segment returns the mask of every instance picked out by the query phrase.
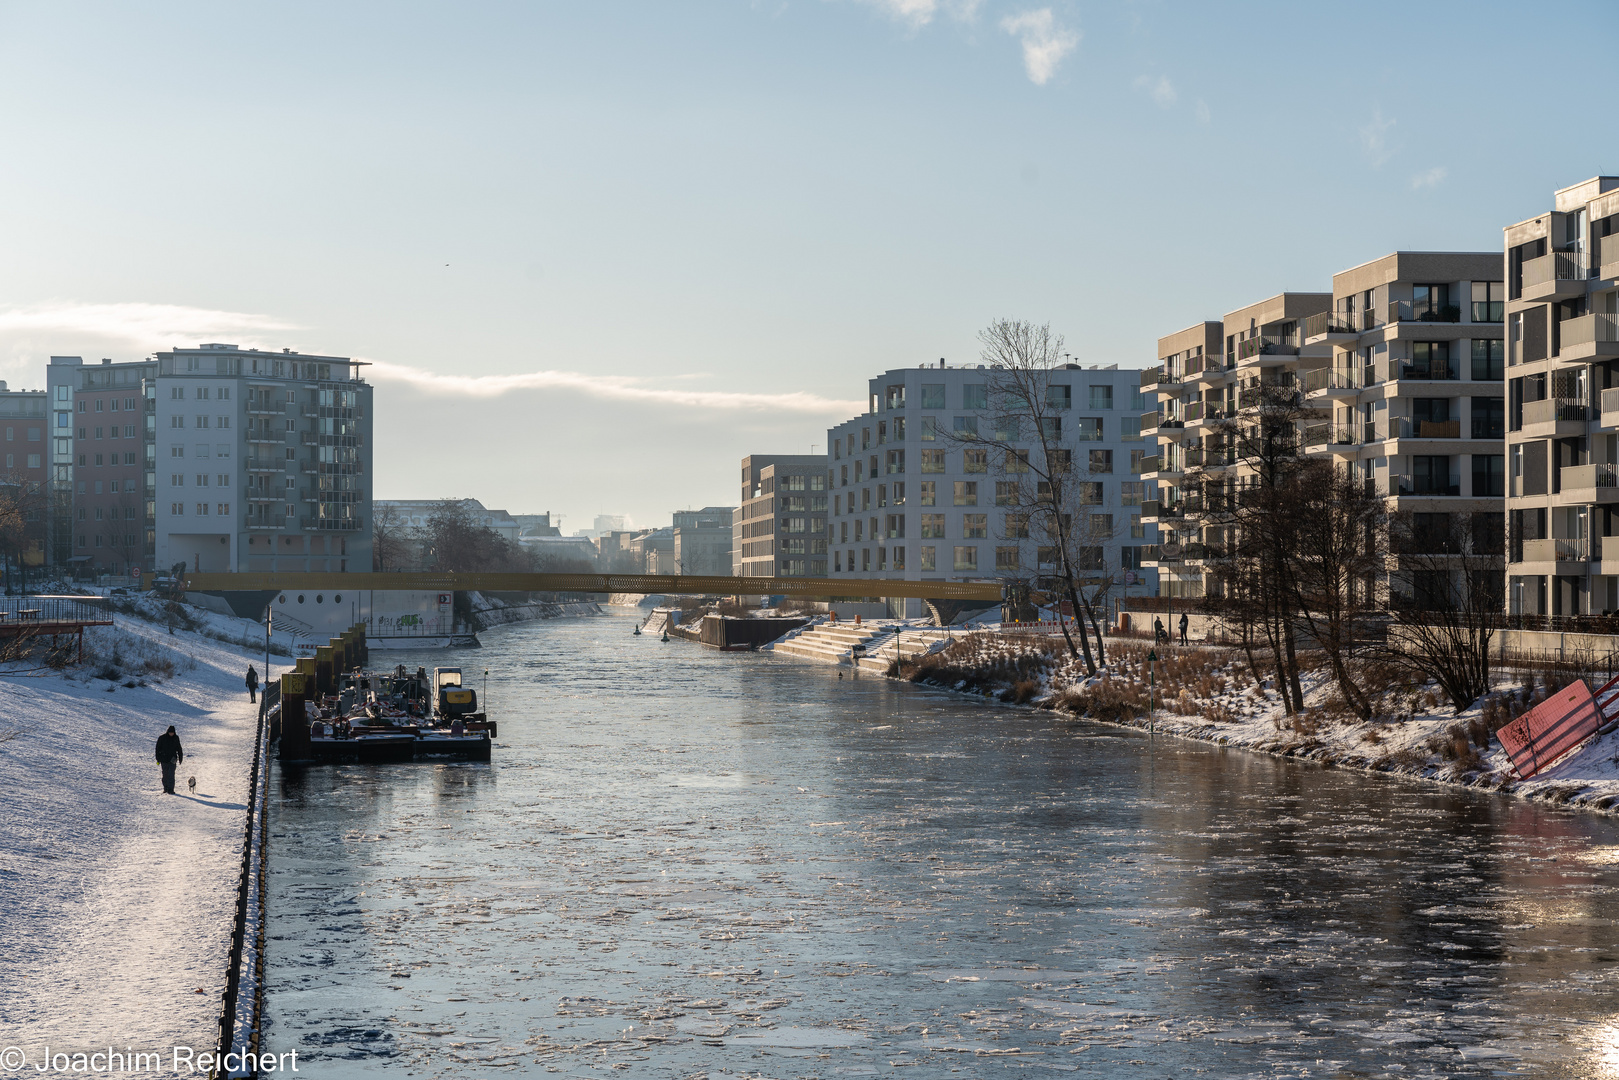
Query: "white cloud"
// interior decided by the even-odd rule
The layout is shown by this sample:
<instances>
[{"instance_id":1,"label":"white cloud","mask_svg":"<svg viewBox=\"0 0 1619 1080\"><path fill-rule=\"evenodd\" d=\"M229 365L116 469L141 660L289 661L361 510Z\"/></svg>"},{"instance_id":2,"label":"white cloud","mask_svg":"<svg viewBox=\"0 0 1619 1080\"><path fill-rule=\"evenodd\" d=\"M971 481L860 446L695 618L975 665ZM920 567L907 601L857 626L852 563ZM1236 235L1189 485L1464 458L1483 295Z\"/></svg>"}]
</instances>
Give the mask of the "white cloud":
<instances>
[{"instance_id":1,"label":"white cloud","mask_svg":"<svg viewBox=\"0 0 1619 1080\"><path fill-rule=\"evenodd\" d=\"M1066 30L1058 26L1050 8L1041 8L1002 19L1000 26L1007 33L1019 38L1022 45L1025 67L1029 78L1037 85L1045 85L1055 73L1057 66L1065 56L1076 48L1081 37L1078 32Z\"/></svg>"},{"instance_id":2,"label":"white cloud","mask_svg":"<svg viewBox=\"0 0 1619 1080\"><path fill-rule=\"evenodd\" d=\"M1412 190L1418 190L1435 187L1443 181L1448 175L1448 168L1441 166L1437 166L1412 176L1411 184Z\"/></svg>"},{"instance_id":3,"label":"white cloud","mask_svg":"<svg viewBox=\"0 0 1619 1080\"><path fill-rule=\"evenodd\" d=\"M1211 111L1205 100L1200 99L1195 103L1194 112L1197 120L1201 123L1206 125L1211 122Z\"/></svg>"},{"instance_id":4,"label":"white cloud","mask_svg":"<svg viewBox=\"0 0 1619 1080\"><path fill-rule=\"evenodd\" d=\"M1177 92L1172 82L1165 76L1160 76L1156 79L1146 75L1142 75L1136 79L1134 84L1136 88L1146 91L1159 106L1166 109L1172 107L1176 102L1178 97Z\"/></svg>"},{"instance_id":5,"label":"white cloud","mask_svg":"<svg viewBox=\"0 0 1619 1080\"><path fill-rule=\"evenodd\" d=\"M0 310L0 334L37 333L74 334L119 340L146 350L180 343L195 344L208 337L255 335L266 331L296 329L295 325L267 315L215 310L178 305L131 302L103 304L60 302Z\"/></svg>"},{"instance_id":6,"label":"white cloud","mask_svg":"<svg viewBox=\"0 0 1619 1080\"><path fill-rule=\"evenodd\" d=\"M650 380L640 377L595 375L576 372L547 370L508 375L444 375L404 365L378 361L368 370L368 377L379 383L397 380L432 393L488 398L516 391L564 391L601 399L730 411L771 411L844 417L862 412L867 405L859 400L842 401L802 392L776 394L670 388L646 385Z\"/></svg>"},{"instance_id":7,"label":"white cloud","mask_svg":"<svg viewBox=\"0 0 1619 1080\"><path fill-rule=\"evenodd\" d=\"M1363 147L1374 167L1382 165L1393 155L1387 146L1387 135L1390 129L1395 126L1396 120L1383 118L1379 109L1370 122L1360 128L1360 136Z\"/></svg>"},{"instance_id":8,"label":"white cloud","mask_svg":"<svg viewBox=\"0 0 1619 1080\"><path fill-rule=\"evenodd\" d=\"M974 20L984 0L862 0L898 21L905 23L915 29L928 25L941 11L957 21L968 22Z\"/></svg>"}]
</instances>

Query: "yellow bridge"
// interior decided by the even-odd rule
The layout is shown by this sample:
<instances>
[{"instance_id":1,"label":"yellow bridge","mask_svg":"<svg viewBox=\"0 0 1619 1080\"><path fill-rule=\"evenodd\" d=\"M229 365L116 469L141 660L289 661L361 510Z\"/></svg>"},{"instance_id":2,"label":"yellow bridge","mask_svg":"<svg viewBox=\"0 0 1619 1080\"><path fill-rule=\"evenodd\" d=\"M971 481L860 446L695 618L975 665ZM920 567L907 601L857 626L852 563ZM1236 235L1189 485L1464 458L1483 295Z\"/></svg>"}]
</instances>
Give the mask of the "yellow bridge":
<instances>
[{"instance_id":1,"label":"yellow bridge","mask_svg":"<svg viewBox=\"0 0 1619 1080\"><path fill-rule=\"evenodd\" d=\"M196 572L184 575L185 589L200 592L354 590L385 591L454 591L616 593L703 595L778 595L802 598L877 597L1000 602L1003 596L1002 586L992 582L964 582L875 579L777 578L713 576L545 573L223 573Z\"/></svg>"}]
</instances>

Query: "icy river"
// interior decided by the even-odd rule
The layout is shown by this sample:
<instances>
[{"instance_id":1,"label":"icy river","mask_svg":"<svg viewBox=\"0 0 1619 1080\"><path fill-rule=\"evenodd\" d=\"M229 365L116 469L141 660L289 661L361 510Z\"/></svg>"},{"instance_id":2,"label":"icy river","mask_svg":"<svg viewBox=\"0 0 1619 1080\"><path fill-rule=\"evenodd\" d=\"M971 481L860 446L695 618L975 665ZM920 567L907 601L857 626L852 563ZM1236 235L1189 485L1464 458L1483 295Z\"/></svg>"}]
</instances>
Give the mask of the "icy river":
<instances>
[{"instance_id":1,"label":"icy river","mask_svg":"<svg viewBox=\"0 0 1619 1080\"><path fill-rule=\"evenodd\" d=\"M297 1050L305 1075L740 1077L931 1076L1260 1077L1619 1076L1619 832L1612 820L1089 725L793 661L632 636L628 612L513 626L486 633L481 652L373 655L377 663L460 663L487 696L501 731L492 764L329 767L276 774L271 791L267 1049Z\"/></svg>"}]
</instances>

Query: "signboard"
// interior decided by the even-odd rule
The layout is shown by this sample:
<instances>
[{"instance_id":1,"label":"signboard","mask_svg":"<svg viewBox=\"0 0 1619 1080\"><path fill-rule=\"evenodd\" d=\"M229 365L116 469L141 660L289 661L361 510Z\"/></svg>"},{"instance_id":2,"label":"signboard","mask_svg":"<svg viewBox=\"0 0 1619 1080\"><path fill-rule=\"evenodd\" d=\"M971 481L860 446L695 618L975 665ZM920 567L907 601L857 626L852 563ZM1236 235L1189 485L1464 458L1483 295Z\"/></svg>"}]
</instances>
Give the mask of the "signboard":
<instances>
[{"instance_id":1,"label":"signboard","mask_svg":"<svg viewBox=\"0 0 1619 1080\"><path fill-rule=\"evenodd\" d=\"M1498 731L1497 738L1512 760L1515 771L1521 779L1528 779L1543 770L1598 731L1604 719L1589 686L1582 680L1577 680Z\"/></svg>"},{"instance_id":2,"label":"signboard","mask_svg":"<svg viewBox=\"0 0 1619 1080\"><path fill-rule=\"evenodd\" d=\"M452 603L452 594L444 593L439 593L437 596L437 603L440 605L447 605Z\"/></svg>"},{"instance_id":3,"label":"signboard","mask_svg":"<svg viewBox=\"0 0 1619 1080\"><path fill-rule=\"evenodd\" d=\"M1126 570L1123 577L1125 586L1135 585L1138 579L1135 570Z\"/></svg>"}]
</instances>

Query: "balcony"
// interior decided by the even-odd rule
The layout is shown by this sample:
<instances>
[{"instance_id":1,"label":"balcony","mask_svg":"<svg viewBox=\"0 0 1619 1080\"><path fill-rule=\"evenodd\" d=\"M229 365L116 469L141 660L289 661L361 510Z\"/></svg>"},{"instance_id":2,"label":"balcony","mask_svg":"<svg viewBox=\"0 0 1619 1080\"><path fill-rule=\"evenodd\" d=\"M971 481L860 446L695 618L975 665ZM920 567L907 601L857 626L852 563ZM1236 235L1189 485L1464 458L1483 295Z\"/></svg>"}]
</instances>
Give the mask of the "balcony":
<instances>
[{"instance_id":1,"label":"balcony","mask_svg":"<svg viewBox=\"0 0 1619 1080\"><path fill-rule=\"evenodd\" d=\"M274 445L278 446L285 445L284 433L279 432L251 431L246 435L246 441L251 445Z\"/></svg>"},{"instance_id":2,"label":"balcony","mask_svg":"<svg viewBox=\"0 0 1619 1080\"><path fill-rule=\"evenodd\" d=\"M1619 502L1619 468L1610 462L1577 466L1567 466L1560 470L1560 482L1561 494L1577 501L1596 503Z\"/></svg>"},{"instance_id":3,"label":"balcony","mask_svg":"<svg viewBox=\"0 0 1619 1080\"><path fill-rule=\"evenodd\" d=\"M1152 455L1150 456L1145 456L1140 460L1138 474L1158 473L1161 469L1163 460L1161 455Z\"/></svg>"},{"instance_id":4,"label":"balcony","mask_svg":"<svg viewBox=\"0 0 1619 1080\"><path fill-rule=\"evenodd\" d=\"M1307 449L1326 447L1345 447L1358 445L1360 441L1355 424L1320 423L1306 426L1304 430L1304 444Z\"/></svg>"},{"instance_id":5,"label":"balcony","mask_svg":"<svg viewBox=\"0 0 1619 1080\"><path fill-rule=\"evenodd\" d=\"M1602 390L1600 398L1601 412L1601 420L1604 427L1619 427L1619 387Z\"/></svg>"},{"instance_id":6,"label":"balcony","mask_svg":"<svg viewBox=\"0 0 1619 1080\"><path fill-rule=\"evenodd\" d=\"M1442 381L1459 379L1460 366L1443 360L1433 360L1426 363L1401 363L1399 379L1415 381Z\"/></svg>"},{"instance_id":7,"label":"balcony","mask_svg":"<svg viewBox=\"0 0 1619 1080\"><path fill-rule=\"evenodd\" d=\"M1304 341L1309 344L1349 342L1358 338L1360 331L1354 312L1321 312L1320 313L1307 317L1304 324Z\"/></svg>"},{"instance_id":8,"label":"balcony","mask_svg":"<svg viewBox=\"0 0 1619 1080\"><path fill-rule=\"evenodd\" d=\"M282 472L286 463L284 460L247 459L244 466L249 473L267 473L271 472L278 473Z\"/></svg>"},{"instance_id":9,"label":"balcony","mask_svg":"<svg viewBox=\"0 0 1619 1080\"><path fill-rule=\"evenodd\" d=\"M307 487L301 490L301 500L309 502L323 502L331 504L348 504L358 502L360 493L352 490L341 491L311 487Z\"/></svg>"},{"instance_id":10,"label":"balcony","mask_svg":"<svg viewBox=\"0 0 1619 1080\"><path fill-rule=\"evenodd\" d=\"M1434 421L1397 417L1388 420L1386 438L1405 439L1459 439L1461 435L1461 420Z\"/></svg>"},{"instance_id":11,"label":"balcony","mask_svg":"<svg viewBox=\"0 0 1619 1080\"><path fill-rule=\"evenodd\" d=\"M1554 301L1583 295L1586 289L1587 267L1583 252L1553 252L1538 258L1525 261L1522 265L1520 298L1525 301Z\"/></svg>"},{"instance_id":12,"label":"balcony","mask_svg":"<svg viewBox=\"0 0 1619 1080\"><path fill-rule=\"evenodd\" d=\"M1305 396L1321 395L1327 397L1355 397L1362 387L1361 375L1353 370L1329 368L1320 368L1304 372L1302 383Z\"/></svg>"},{"instance_id":13,"label":"balcony","mask_svg":"<svg viewBox=\"0 0 1619 1080\"><path fill-rule=\"evenodd\" d=\"M1428 478L1395 477L1395 483L1391 484L1394 494L1407 497L1460 497L1460 482L1441 483Z\"/></svg>"},{"instance_id":14,"label":"balcony","mask_svg":"<svg viewBox=\"0 0 1619 1080\"><path fill-rule=\"evenodd\" d=\"M1164 421L1158 412L1150 412L1142 414L1140 423L1141 433L1146 434L1161 427L1179 427L1183 426L1179 421Z\"/></svg>"},{"instance_id":15,"label":"balcony","mask_svg":"<svg viewBox=\"0 0 1619 1080\"><path fill-rule=\"evenodd\" d=\"M1471 419L1471 430L1470 437L1475 440L1499 440L1504 439L1504 421L1499 418L1475 415Z\"/></svg>"},{"instance_id":16,"label":"balcony","mask_svg":"<svg viewBox=\"0 0 1619 1080\"><path fill-rule=\"evenodd\" d=\"M1529 437L1552 437L1584 434L1585 425L1590 415L1590 410L1582 400L1569 398L1549 398L1525 403L1522 407L1523 432Z\"/></svg>"},{"instance_id":17,"label":"balcony","mask_svg":"<svg viewBox=\"0 0 1619 1080\"><path fill-rule=\"evenodd\" d=\"M1461 319L1461 309L1458 305L1450 304L1440 305L1429 302L1417 303L1410 301L1393 301L1386 306L1386 321L1391 324L1403 322L1446 323L1459 323Z\"/></svg>"},{"instance_id":18,"label":"balcony","mask_svg":"<svg viewBox=\"0 0 1619 1080\"><path fill-rule=\"evenodd\" d=\"M1257 336L1238 343L1237 350L1237 359L1239 363L1257 357L1273 356L1278 358L1277 363L1286 362L1280 358L1298 355L1298 345L1284 342L1274 337Z\"/></svg>"},{"instance_id":19,"label":"balcony","mask_svg":"<svg viewBox=\"0 0 1619 1080\"><path fill-rule=\"evenodd\" d=\"M1260 382L1241 387L1238 392L1238 406L1243 409L1258 407L1288 408L1298 405L1301 399L1299 388L1295 385L1272 382Z\"/></svg>"},{"instance_id":20,"label":"balcony","mask_svg":"<svg viewBox=\"0 0 1619 1080\"><path fill-rule=\"evenodd\" d=\"M282 528L284 519L278 517L272 518L259 518L248 515L245 519L245 528L251 531L270 531Z\"/></svg>"},{"instance_id":21,"label":"balcony","mask_svg":"<svg viewBox=\"0 0 1619 1080\"><path fill-rule=\"evenodd\" d=\"M1585 539L1575 538L1549 538L1523 541L1523 561L1546 563L1584 562L1589 559L1589 544Z\"/></svg>"},{"instance_id":22,"label":"balcony","mask_svg":"<svg viewBox=\"0 0 1619 1080\"><path fill-rule=\"evenodd\" d=\"M357 519L327 518L302 518L299 523L302 529L308 531L358 531L361 527L361 522Z\"/></svg>"},{"instance_id":23,"label":"balcony","mask_svg":"<svg viewBox=\"0 0 1619 1080\"><path fill-rule=\"evenodd\" d=\"M284 414L284 404L277 402L251 402L246 406L246 411L249 416L263 417L280 416Z\"/></svg>"},{"instance_id":24,"label":"balcony","mask_svg":"<svg viewBox=\"0 0 1619 1080\"><path fill-rule=\"evenodd\" d=\"M1619 315L1592 313L1561 322L1559 360L1568 361L1619 357Z\"/></svg>"}]
</instances>

